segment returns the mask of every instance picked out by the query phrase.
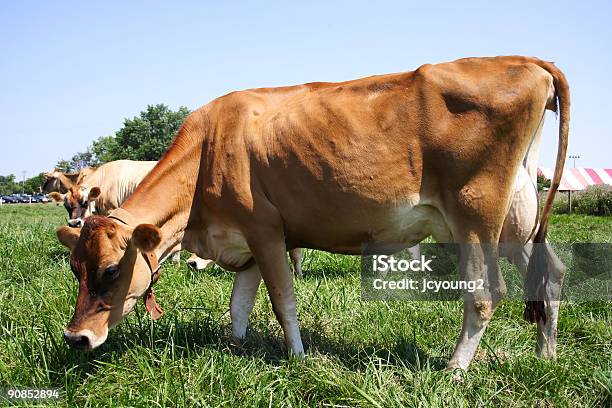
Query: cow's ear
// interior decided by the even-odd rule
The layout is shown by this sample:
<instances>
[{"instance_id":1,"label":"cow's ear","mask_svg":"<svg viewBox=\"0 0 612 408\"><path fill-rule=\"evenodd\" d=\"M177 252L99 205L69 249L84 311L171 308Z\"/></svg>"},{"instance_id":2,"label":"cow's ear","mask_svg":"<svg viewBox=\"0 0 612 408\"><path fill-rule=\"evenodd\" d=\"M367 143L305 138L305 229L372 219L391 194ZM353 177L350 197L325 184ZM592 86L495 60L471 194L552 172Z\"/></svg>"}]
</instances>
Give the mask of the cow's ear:
<instances>
[{"instance_id":1,"label":"cow's ear","mask_svg":"<svg viewBox=\"0 0 612 408\"><path fill-rule=\"evenodd\" d=\"M60 194L59 192L51 192L50 194L49 192L49 197L53 200L57 202L62 202L64 199L64 194Z\"/></svg>"},{"instance_id":2,"label":"cow's ear","mask_svg":"<svg viewBox=\"0 0 612 408\"><path fill-rule=\"evenodd\" d=\"M57 229L56 232L58 238L61 243L72 251L75 247L78 241L81 232L81 228L76 228L64 226Z\"/></svg>"},{"instance_id":3,"label":"cow's ear","mask_svg":"<svg viewBox=\"0 0 612 408\"><path fill-rule=\"evenodd\" d=\"M98 187L92 187L89 192L88 195L88 201L95 200L100 196L101 192L100 188Z\"/></svg>"},{"instance_id":4,"label":"cow's ear","mask_svg":"<svg viewBox=\"0 0 612 408\"><path fill-rule=\"evenodd\" d=\"M150 252L154 250L160 243L162 238L162 233L160 229L156 226L151 224L140 224L135 228L133 232L132 239L137 248L144 252Z\"/></svg>"}]
</instances>

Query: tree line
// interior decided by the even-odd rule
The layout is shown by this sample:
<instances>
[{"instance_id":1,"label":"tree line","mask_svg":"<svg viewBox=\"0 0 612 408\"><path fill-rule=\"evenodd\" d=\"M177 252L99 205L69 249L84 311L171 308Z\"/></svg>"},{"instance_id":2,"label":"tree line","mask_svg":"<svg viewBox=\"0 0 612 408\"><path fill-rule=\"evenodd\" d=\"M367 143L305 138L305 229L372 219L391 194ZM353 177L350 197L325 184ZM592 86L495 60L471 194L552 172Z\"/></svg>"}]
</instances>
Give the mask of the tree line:
<instances>
[{"instance_id":1,"label":"tree line","mask_svg":"<svg viewBox=\"0 0 612 408\"><path fill-rule=\"evenodd\" d=\"M136 117L125 119L122 127L113 135L100 137L92 142L85 152L78 152L69 159L60 159L55 166L58 170L65 172L74 172L86 167L97 166L107 162L123 159L138 160L158 160L171 142L185 119L192 112L187 108L183 106L174 111L164 104L150 105ZM19 183L13 173L6 176L0 176L0 195L25 192L30 194L38 191L44 182L44 173L42 172L37 175Z\"/></svg>"}]
</instances>

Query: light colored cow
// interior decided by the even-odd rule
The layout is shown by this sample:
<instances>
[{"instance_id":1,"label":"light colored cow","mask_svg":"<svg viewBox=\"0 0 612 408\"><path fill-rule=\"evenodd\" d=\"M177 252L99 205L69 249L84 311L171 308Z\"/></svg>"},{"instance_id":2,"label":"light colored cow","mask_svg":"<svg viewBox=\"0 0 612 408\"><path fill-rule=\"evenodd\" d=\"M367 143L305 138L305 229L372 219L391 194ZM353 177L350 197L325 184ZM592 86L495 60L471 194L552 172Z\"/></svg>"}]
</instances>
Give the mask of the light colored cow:
<instances>
[{"instance_id":1,"label":"light colored cow","mask_svg":"<svg viewBox=\"0 0 612 408\"><path fill-rule=\"evenodd\" d=\"M69 225L75 227L82 226L84 219L93 214L106 215L112 210L120 207L127 199L146 175L155 165L157 161L144 161L119 160L106 163L80 176L76 182L69 186L68 191L64 194L55 193L50 195L55 201L62 201L69 214Z\"/></svg>"},{"instance_id":2,"label":"light colored cow","mask_svg":"<svg viewBox=\"0 0 612 408\"><path fill-rule=\"evenodd\" d=\"M545 243L548 220L565 161L569 127L569 86L563 74L551 63L528 57L498 57L494 58L470 58L437 65L424 65L415 71L371 77L339 83L313 83L300 86L249 90L225 95L189 115L168 151L125 203L107 217L88 217L81 231L65 227L58 230L58 238L72 250L71 265L80 286L74 317L65 331L65 340L72 346L91 350L106 340L109 328L117 324L141 296L149 297L156 276L157 260L166 257L177 244L236 273L230 308L233 337L243 339L260 281L264 280L287 345L294 355L303 355L292 277L286 259L286 249L306 247L340 253L359 254L364 245L400 243L409 248L431 234L439 242L460 243L460 275L467 280L483 279L485 290L464 293L464 322L448 368L467 368L498 303L507 291L499 269L497 245L513 198L515 180L522 164L536 161L545 109L560 111L559 146L555 172L533 243ZM550 299L546 297L550 260L545 245L536 245L529 261L526 281L538 284L527 287L526 319L538 323L538 332L550 329Z\"/></svg>"},{"instance_id":3,"label":"light colored cow","mask_svg":"<svg viewBox=\"0 0 612 408\"><path fill-rule=\"evenodd\" d=\"M68 192L71 187L77 185L80 179L83 180L96 169L89 167L81 170L77 172L67 173L60 172L56 167L50 172L44 173L45 182L42 187L42 192L47 193L58 192L56 193L64 194Z\"/></svg>"}]
</instances>

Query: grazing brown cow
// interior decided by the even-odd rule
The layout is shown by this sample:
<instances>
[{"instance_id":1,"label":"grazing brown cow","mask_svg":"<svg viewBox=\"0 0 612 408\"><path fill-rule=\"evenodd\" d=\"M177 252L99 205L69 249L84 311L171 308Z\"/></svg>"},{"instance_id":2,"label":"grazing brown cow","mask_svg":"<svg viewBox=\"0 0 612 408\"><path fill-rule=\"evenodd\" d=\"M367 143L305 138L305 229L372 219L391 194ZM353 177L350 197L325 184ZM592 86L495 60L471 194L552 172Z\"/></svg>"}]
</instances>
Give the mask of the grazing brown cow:
<instances>
[{"instance_id":1,"label":"grazing brown cow","mask_svg":"<svg viewBox=\"0 0 612 408\"><path fill-rule=\"evenodd\" d=\"M551 63L528 57L467 58L437 65L424 65L415 71L371 77L339 83L313 83L299 86L248 90L222 96L189 115L169 149L128 200L108 217L89 217L80 231L64 227L57 232L61 241L72 249L71 266L80 283L74 316L64 333L68 344L90 350L106 340L109 328L117 324L154 282L157 259L166 256L177 244L236 273L230 308L233 337L243 338L260 280L264 280L287 345L295 356L304 352L298 323L292 277L286 260L286 249L305 247L339 253L358 254L366 244L402 243L408 248L431 234L439 242L482 245L460 245L460 275L468 280L484 279L486 291L464 292L464 322L448 367L467 369L495 309L507 290L499 269L497 245L513 194L513 186L521 164L531 162L539 147L539 133L546 109L560 111L559 146L555 173L533 242L544 244L552 202L561 177L567 147L569 120L569 86L563 74ZM546 292L545 270L548 264L543 245L534 248L526 280L542 282L535 292ZM549 322L544 299L534 298L530 290L525 316L543 330Z\"/></svg>"}]
</instances>

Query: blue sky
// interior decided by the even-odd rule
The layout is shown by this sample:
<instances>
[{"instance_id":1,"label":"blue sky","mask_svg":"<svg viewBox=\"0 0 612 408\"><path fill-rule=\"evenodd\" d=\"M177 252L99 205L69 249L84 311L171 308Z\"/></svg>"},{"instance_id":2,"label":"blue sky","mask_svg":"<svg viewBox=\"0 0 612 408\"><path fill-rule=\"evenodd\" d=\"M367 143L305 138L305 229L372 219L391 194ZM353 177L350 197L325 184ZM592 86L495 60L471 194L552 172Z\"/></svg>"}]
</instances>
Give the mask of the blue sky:
<instances>
[{"instance_id":1,"label":"blue sky","mask_svg":"<svg viewBox=\"0 0 612 408\"><path fill-rule=\"evenodd\" d=\"M298 2L159 2L147 1L63 2L6 1L0 8L0 174L27 172L27 177L51 168L56 161L83 150L98 137L112 134L121 127L124 118L136 115L149 104L166 103L174 109L181 105L194 109L229 91L253 87L295 84L313 81L339 81L375 74L412 70L424 63L442 62L462 57L516 54L531 55L556 62L568 78L572 92L572 118L569 153L582 155L577 166L612 167L610 140L612 49L611 6L606 2L436 2L362 2L356 1ZM552 167L557 146L555 115L548 115L540 163L545 167Z\"/></svg>"}]
</instances>

